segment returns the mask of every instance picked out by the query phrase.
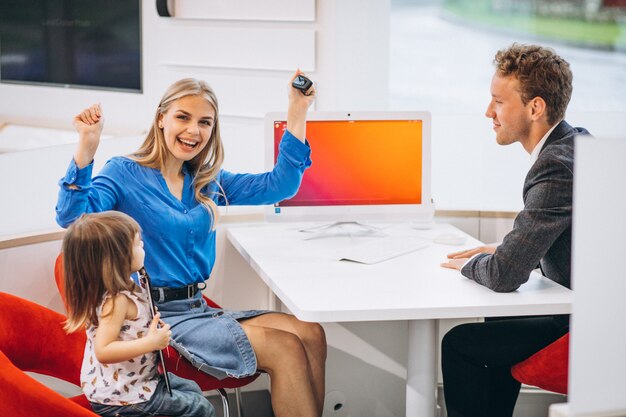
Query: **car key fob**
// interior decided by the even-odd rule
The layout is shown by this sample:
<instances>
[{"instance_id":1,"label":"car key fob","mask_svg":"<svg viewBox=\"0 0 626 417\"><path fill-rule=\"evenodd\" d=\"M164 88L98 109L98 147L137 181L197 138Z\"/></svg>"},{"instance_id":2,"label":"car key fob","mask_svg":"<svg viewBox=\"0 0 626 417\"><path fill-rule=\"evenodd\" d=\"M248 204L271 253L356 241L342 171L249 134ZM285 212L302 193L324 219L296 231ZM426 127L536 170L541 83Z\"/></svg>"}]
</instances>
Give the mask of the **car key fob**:
<instances>
[{"instance_id":1,"label":"car key fob","mask_svg":"<svg viewBox=\"0 0 626 417\"><path fill-rule=\"evenodd\" d=\"M303 94L308 95L307 92L311 87L314 83L309 79L302 75L298 75L294 80L292 83L292 86L297 89L301 91Z\"/></svg>"}]
</instances>

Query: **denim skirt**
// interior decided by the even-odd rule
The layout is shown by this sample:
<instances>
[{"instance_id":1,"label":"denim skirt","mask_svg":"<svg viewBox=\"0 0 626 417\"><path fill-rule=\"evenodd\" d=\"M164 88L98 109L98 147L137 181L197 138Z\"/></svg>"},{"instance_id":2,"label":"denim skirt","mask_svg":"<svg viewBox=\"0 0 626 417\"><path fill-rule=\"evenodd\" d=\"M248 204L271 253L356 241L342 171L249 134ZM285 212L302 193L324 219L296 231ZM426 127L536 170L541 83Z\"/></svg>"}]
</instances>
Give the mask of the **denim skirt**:
<instances>
[{"instance_id":1,"label":"denim skirt","mask_svg":"<svg viewBox=\"0 0 626 417\"><path fill-rule=\"evenodd\" d=\"M172 336L169 344L193 364L196 368L219 379L228 377L243 378L254 374L257 369L256 357L248 338L238 321L271 312L264 310L232 311L209 307L202 297L202 292L198 291L193 298L156 303L161 316L162 320L171 326Z\"/></svg>"}]
</instances>

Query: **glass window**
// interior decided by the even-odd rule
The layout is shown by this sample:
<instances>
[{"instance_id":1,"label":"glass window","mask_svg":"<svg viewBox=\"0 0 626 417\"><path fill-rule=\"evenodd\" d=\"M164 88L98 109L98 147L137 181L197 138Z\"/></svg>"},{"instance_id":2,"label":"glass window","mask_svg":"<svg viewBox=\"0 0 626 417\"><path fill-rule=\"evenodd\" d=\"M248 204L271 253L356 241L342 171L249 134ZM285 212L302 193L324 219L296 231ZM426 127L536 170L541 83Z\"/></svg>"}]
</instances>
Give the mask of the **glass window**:
<instances>
[{"instance_id":1,"label":"glass window","mask_svg":"<svg viewBox=\"0 0 626 417\"><path fill-rule=\"evenodd\" d=\"M521 187L529 166L529 156L518 146L502 147L496 146L490 120L483 116L490 97L490 82L494 71L493 60L495 53L513 43L535 43L550 47L570 63L574 76L573 95L565 118L570 124L585 127L597 136L623 136L623 121L626 117L626 0L391 0L390 29L390 109L395 110L429 110L433 117L433 196L439 209L519 210L522 206Z\"/></svg>"}]
</instances>

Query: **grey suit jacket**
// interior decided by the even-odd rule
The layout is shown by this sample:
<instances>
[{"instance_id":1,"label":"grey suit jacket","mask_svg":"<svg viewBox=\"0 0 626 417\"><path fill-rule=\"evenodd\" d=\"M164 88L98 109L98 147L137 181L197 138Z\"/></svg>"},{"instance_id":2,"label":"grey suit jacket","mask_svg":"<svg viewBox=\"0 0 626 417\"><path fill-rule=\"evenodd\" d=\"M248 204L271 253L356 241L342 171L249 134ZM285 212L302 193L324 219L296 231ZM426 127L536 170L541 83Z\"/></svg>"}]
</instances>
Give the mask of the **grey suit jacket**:
<instances>
[{"instance_id":1,"label":"grey suit jacket","mask_svg":"<svg viewBox=\"0 0 626 417\"><path fill-rule=\"evenodd\" d=\"M497 292L509 292L514 291L527 281L531 272L540 264L545 276L570 289L572 205L574 151L574 139L575 135L590 134L586 129L572 127L563 120L555 128L547 139L536 161L527 174L523 189L524 209L516 216L513 229L504 239L493 255L481 254L471 259L461 270L463 275Z\"/></svg>"}]
</instances>

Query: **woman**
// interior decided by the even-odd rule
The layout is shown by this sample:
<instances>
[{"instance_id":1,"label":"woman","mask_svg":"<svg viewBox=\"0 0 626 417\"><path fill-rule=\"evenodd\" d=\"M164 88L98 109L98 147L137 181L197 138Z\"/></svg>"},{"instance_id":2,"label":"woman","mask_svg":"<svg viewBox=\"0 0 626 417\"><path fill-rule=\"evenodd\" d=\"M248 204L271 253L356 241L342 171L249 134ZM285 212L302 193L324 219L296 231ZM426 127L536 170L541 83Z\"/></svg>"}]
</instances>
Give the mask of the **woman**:
<instances>
[{"instance_id":1,"label":"woman","mask_svg":"<svg viewBox=\"0 0 626 417\"><path fill-rule=\"evenodd\" d=\"M225 311L208 308L200 295L204 282L209 276L215 260L215 240L216 206L228 204L269 204L288 198L297 191L305 169L310 165L310 149L306 141L306 113L315 96L313 87L305 94L290 86L287 128L280 145L280 153L273 171L262 174L235 174L221 169L223 150L219 128L219 111L215 94L203 81L184 79L173 84L166 92L157 109L153 123L144 142L138 151L127 157L113 157L103 168L97 177L91 178L92 162L98 146L103 123L100 105L93 105L75 117L74 124L79 134L79 142L65 177L61 181L56 221L65 228L83 213L116 210L124 212L140 223L147 255L145 262L154 286L154 296L164 321L172 327L172 345L200 369L217 377L243 377L262 370L270 374L273 410L276 416L321 416L323 406L326 345L323 329L318 324L302 322L290 315L263 311Z\"/></svg>"}]
</instances>

